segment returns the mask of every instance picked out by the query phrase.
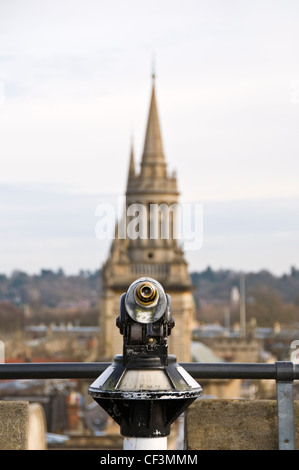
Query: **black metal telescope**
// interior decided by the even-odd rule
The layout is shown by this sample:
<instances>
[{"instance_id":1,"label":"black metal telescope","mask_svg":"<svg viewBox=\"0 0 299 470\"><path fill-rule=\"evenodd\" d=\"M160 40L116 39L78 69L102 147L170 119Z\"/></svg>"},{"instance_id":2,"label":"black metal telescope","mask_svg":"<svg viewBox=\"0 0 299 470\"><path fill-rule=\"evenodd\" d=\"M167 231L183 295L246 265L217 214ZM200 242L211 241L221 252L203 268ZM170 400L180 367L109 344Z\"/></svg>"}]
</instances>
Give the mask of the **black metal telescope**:
<instances>
[{"instance_id":1,"label":"black metal telescope","mask_svg":"<svg viewBox=\"0 0 299 470\"><path fill-rule=\"evenodd\" d=\"M123 355L115 355L113 363L89 386L89 393L100 406L120 425L120 433L125 437L124 444L125 449L140 448L163 449L167 448L167 437L170 433L170 426L193 401L202 394L202 388L187 372L184 368L177 363L175 355L168 355L168 338L175 323L171 311L171 298L164 290L160 283L150 278L140 278L131 284L126 293L122 294L120 301L120 313L115 323L123 336Z\"/></svg>"}]
</instances>

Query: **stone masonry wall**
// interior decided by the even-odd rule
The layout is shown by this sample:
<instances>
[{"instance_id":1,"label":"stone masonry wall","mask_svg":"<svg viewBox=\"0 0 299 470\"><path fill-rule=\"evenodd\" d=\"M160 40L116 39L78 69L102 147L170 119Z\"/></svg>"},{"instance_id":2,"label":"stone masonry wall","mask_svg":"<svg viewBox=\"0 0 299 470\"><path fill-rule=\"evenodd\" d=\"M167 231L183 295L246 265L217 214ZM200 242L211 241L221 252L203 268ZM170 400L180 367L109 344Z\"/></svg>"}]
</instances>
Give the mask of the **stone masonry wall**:
<instances>
[{"instance_id":1,"label":"stone masonry wall","mask_svg":"<svg viewBox=\"0 0 299 470\"><path fill-rule=\"evenodd\" d=\"M278 450L277 404L275 400L231 400L199 399L189 407L185 413L185 448L188 450ZM299 449L299 402L294 401L295 437L296 449Z\"/></svg>"},{"instance_id":2,"label":"stone masonry wall","mask_svg":"<svg viewBox=\"0 0 299 470\"><path fill-rule=\"evenodd\" d=\"M20 401L16 402L4 401L0 401L0 450L26 450L27 448L28 435L29 417L29 403Z\"/></svg>"}]
</instances>

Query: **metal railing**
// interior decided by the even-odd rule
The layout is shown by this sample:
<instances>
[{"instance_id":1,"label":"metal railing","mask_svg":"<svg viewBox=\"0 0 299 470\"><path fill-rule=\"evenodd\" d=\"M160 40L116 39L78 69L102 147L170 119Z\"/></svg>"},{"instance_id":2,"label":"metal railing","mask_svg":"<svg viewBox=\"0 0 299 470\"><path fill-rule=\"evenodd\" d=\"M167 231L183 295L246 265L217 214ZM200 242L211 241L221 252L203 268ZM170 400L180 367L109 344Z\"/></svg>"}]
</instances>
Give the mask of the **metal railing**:
<instances>
[{"instance_id":1,"label":"metal railing","mask_svg":"<svg viewBox=\"0 0 299 470\"><path fill-rule=\"evenodd\" d=\"M187 372L196 379L250 379L255 380L271 379L276 381L279 450L295 450L295 433L294 418L293 395L293 384L295 380L299 380L299 365L286 361L279 361L274 363L179 363ZM81 363L70 362L72 363L25 363L11 364L13 363L0 364L0 380L37 379L93 379L99 376L110 364L105 362Z\"/></svg>"}]
</instances>

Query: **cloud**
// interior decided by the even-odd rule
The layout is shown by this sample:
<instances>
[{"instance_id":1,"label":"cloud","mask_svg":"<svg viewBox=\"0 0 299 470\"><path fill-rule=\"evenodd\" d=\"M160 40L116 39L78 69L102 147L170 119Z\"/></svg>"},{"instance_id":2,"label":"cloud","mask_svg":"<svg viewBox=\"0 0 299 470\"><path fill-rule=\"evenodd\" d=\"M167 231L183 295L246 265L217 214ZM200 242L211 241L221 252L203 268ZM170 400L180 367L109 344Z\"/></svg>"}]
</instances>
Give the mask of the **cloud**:
<instances>
[{"instance_id":1,"label":"cloud","mask_svg":"<svg viewBox=\"0 0 299 470\"><path fill-rule=\"evenodd\" d=\"M48 249L59 239L62 244L72 239L91 240L88 227L92 226L88 205L97 204L84 193L123 193L127 176L130 140L133 133L137 165L141 158L149 101L151 64L154 53L156 58L158 104L166 157L170 169L176 169L182 199L203 203L207 208L206 245L196 259L199 267L204 259L217 263L257 265L263 258L271 266L285 266L296 251L294 222L298 193L298 121L299 105L296 101L299 72L297 56L299 3L295 0L286 2L272 0L245 2L214 0L210 2L197 0L152 2L135 0L108 2L95 0L0 1L0 146L1 164L0 183L12 185L17 206L12 205L12 193L4 192L0 201L2 236L11 237L11 251L6 256L7 267L14 264L13 241L19 236L18 247L24 246L22 261L27 267L34 244L29 237L48 239ZM72 187L81 192L81 198L57 196L52 185L64 188ZM29 194L28 187L37 184L51 189ZM37 263L39 254L54 260L54 252L34 250ZM271 257L271 245L278 255Z\"/></svg>"}]
</instances>

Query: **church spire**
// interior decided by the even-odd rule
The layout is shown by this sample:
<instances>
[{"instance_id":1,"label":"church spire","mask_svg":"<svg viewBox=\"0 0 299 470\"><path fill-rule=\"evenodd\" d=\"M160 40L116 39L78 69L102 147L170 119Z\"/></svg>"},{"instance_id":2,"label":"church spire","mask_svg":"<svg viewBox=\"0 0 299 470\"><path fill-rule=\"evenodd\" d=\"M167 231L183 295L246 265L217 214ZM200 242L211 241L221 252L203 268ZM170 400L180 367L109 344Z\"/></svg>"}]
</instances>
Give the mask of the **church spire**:
<instances>
[{"instance_id":1,"label":"church spire","mask_svg":"<svg viewBox=\"0 0 299 470\"><path fill-rule=\"evenodd\" d=\"M165 161L163 148L160 127L157 105L156 101L155 80L155 74L153 71L152 76L152 90L150 106L148 117L145 139L144 148L142 159L142 164L147 163L152 163L157 162L164 163Z\"/></svg>"},{"instance_id":2,"label":"church spire","mask_svg":"<svg viewBox=\"0 0 299 470\"><path fill-rule=\"evenodd\" d=\"M130 156L129 171L129 175L134 176L135 176L135 165L134 154L133 141L133 137L131 141Z\"/></svg>"},{"instance_id":3,"label":"church spire","mask_svg":"<svg viewBox=\"0 0 299 470\"><path fill-rule=\"evenodd\" d=\"M134 180L136 175L135 164L134 154L133 143L133 138L131 141L130 156L129 169L127 183L127 189L131 184L133 180Z\"/></svg>"}]
</instances>

